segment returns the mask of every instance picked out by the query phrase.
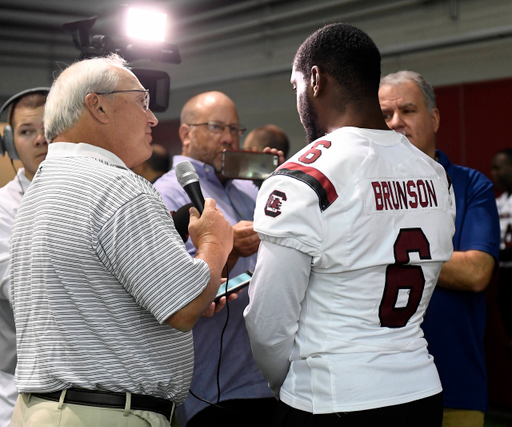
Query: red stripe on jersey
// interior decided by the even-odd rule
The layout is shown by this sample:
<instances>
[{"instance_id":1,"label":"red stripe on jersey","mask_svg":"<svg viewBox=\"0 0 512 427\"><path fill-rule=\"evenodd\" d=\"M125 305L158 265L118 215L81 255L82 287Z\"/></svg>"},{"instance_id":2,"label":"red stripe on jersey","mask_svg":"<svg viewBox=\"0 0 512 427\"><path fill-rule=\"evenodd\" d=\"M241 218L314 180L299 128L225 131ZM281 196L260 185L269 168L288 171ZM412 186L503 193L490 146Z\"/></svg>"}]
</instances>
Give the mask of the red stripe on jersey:
<instances>
[{"instance_id":1,"label":"red stripe on jersey","mask_svg":"<svg viewBox=\"0 0 512 427\"><path fill-rule=\"evenodd\" d=\"M329 179L321 172L317 169L299 164L294 162L288 162L281 165L280 169L286 169L291 170L300 171L314 178L323 188L326 194L330 206L338 197L336 190L333 185Z\"/></svg>"}]
</instances>

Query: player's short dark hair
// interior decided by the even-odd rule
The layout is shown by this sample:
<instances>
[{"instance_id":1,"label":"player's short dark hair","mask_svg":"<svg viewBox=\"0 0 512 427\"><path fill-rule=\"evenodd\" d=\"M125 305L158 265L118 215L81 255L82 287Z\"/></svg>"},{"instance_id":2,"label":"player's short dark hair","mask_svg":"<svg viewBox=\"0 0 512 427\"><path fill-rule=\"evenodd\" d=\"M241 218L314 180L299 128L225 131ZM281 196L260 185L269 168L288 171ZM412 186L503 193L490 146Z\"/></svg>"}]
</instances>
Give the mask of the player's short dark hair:
<instances>
[{"instance_id":1,"label":"player's short dark hair","mask_svg":"<svg viewBox=\"0 0 512 427\"><path fill-rule=\"evenodd\" d=\"M314 33L299 47L294 60L294 68L305 76L309 76L312 68L315 65L334 78L345 91L352 102L362 98L378 96L381 68L381 59L379 50L371 38L363 31L351 25L342 23L328 24Z\"/></svg>"}]
</instances>

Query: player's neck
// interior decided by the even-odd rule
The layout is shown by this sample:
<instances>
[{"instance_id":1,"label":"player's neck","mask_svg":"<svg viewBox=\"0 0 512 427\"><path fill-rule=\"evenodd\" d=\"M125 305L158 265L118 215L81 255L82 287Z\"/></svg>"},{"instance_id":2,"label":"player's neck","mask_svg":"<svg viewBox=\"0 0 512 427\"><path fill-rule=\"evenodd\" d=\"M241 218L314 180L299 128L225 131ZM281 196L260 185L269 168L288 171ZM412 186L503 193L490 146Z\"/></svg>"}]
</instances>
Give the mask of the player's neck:
<instances>
[{"instance_id":1,"label":"player's neck","mask_svg":"<svg viewBox=\"0 0 512 427\"><path fill-rule=\"evenodd\" d=\"M371 103L365 103L363 104L348 104L345 109L345 111L334 120L331 126L325 126L329 133L339 128L348 126L361 128L381 130L389 130L389 128L385 122L379 104Z\"/></svg>"}]
</instances>

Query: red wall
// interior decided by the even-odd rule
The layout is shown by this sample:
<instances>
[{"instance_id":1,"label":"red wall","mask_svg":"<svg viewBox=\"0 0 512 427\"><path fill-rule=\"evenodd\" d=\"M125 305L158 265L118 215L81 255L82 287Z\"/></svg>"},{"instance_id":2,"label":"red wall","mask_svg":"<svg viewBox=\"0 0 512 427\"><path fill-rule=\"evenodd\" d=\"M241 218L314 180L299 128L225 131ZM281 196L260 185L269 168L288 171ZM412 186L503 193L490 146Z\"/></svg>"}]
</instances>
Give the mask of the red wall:
<instances>
[{"instance_id":1,"label":"red wall","mask_svg":"<svg viewBox=\"0 0 512 427\"><path fill-rule=\"evenodd\" d=\"M489 177L491 159L496 152L504 148L512 148L512 132L511 125L512 109L509 104L512 99L512 79L463 84L436 88L437 104L440 112L441 120L437 141L437 147L446 153L452 162L479 170ZM487 303L487 325L484 343L488 370L489 400L491 408L512 408L512 351L502 324L497 302L497 272L486 291Z\"/></svg>"},{"instance_id":2,"label":"red wall","mask_svg":"<svg viewBox=\"0 0 512 427\"><path fill-rule=\"evenodd\" d=\"M479 170L489 177L490 165L494 153L501 149L512 147L512 132L511 127L512 109L509 102L512 98L512 79L501 80L463 84L436 88L437 103L441 117L441 122L437 140L437 147L446 153L452 162Z\"/></svg>"}]
</instances>

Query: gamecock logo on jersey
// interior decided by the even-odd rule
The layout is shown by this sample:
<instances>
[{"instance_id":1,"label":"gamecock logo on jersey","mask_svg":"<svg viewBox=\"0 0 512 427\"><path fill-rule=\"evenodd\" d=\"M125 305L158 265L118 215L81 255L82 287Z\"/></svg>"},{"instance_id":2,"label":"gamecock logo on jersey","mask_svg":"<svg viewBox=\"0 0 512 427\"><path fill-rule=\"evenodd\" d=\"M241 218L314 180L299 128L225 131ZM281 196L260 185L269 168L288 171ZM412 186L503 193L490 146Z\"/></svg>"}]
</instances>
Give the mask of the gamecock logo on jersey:
<instances>
[{"instance_id":1,"label":"gamecock logo on jersey","mask_svg":"<svg viewBox=\"0 0 512 427\"><path fill-rule=\"evenodd\" d=\"M270 195L265 206L265 214L274 218L278 216L282 213L281 211L282 203L287 200L286 194L278 190L274 190Z\"/></svg>"}]
</instances>

